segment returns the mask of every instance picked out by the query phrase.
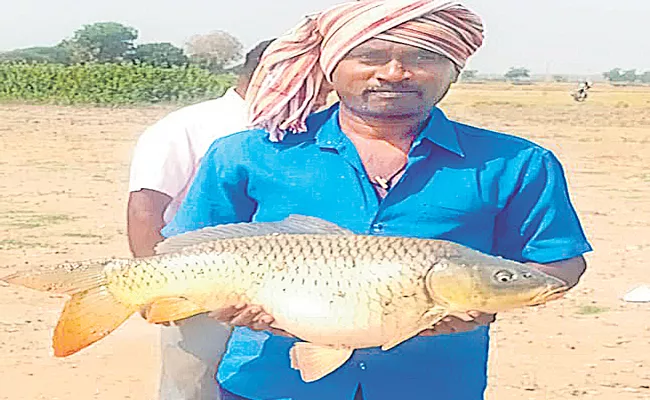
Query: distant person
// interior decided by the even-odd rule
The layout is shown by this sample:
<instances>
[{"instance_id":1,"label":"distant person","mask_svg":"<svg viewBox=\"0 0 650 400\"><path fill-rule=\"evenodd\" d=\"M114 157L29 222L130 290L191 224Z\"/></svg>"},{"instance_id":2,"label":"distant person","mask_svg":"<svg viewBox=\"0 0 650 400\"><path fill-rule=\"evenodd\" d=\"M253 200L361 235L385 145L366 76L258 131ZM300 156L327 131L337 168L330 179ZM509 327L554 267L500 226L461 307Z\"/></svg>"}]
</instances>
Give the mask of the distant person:
<instances>
[{"instance_id":1,"label":"distant person","mask_svg":"<svg viewBox=\"0 0 650 400\"><path fill-rule=\"evenodd\" d=\"M131 168L128 209L128 236L130 248L135 257L153 256L155 244L162 240L160 229L173 218L188 189L204 154L215 139L247 129L247 108L244 100L249 83L263 53L272 40L267 40L258 44L247 55L236 85L228 90L222 97L186 107L171 113L146 130L139 139L134 152ZM216 368L230 333L229 327L203 315L200 315L161 329L161 344L162 366L159 395L160 400L209 400L219 399L219 391L214 378ZM329 89L322 91L316 102L317 107L324 106Z\"/></svg>"},{"instance_id":2,"label":"distant person","mask_svg":"<svg viewBox=\"0 0 650 400\"><path fill-rule=\"evenodd\" d=\"M588 93L587 92L592 86L591 82L587 81L581 81L579 85L577 90L572 94L575 100L578 101L584 101L588 97Z\"/></svg>"}]
</instances>

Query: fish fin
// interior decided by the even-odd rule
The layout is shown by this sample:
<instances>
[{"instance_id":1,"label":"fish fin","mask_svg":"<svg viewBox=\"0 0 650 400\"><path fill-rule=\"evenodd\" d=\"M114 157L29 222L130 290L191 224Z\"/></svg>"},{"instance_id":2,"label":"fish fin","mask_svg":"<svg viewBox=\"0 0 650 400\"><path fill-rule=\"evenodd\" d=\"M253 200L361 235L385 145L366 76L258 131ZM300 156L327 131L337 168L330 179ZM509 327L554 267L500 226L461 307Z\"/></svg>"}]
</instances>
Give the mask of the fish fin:
<instances>
[{"instance_id":1,"label":"fish fin","mask_svg":"<svg viewBox=\"0 0 650 400\"><path fill-rule=\"evenodd\" d=\"M146 313L147 321L151 323L158 323L174 321L187 318L195 315L210 311L182 297L169 297L157 299L149 305Z\"/></svg>"},{"instance_id":2,"label":"fish fin","mask_svg":"<svg viewBox=\"0 0 650 400\"><path fill-rule=\"evenodd\" d=\"M119 302L103 285L73 294L71 299L66 303L54 332L53 339L54 356L59 357L66 357L94 343L108 335L130 317L137 310L137 306L128 306Z\"/></svg>"},{"instance_id":3,"label":"fish fin","mask_svg":"<svg viewBox=\"0 0 650 400\"><path fill-rule=\"evenodd\" d=\"M316 345L308 342L296 342L290 350L291 367L300 371L301 377L305 382L312 382L318 380L334 371L345 363L352 355L354 349L346 348L336 348Z\"/></svg>"},{"instance_id":4,"label":"fish fin","mask_svg":"<svg viewBox=\"0 0 650 400\"><path fill-rule=\"evenodd\" d=\"M398 335L381 346L381 350L385 351L389 350L406 341L414 337L424 330L432 328L435 324L443 319L448 315L448 311L446 309L439 307L434 307L423 314L415 328L406 330L402 332Z\"/></svg>"},{"instance_id":5,"label":"fish fin","mask_svg":"<svg viewBox=\"0 0 650 400\"><path fill-rule=\"evenodd\" d=\"M105 279L103 272L106 264L116 260L112 259L72 263L66 263L57 265L40 267L35 269L20 272L0 278L3 281L13 285L21 286L40 291L61 294L71 294L102 285Z\"/></svg>"},{"instance_id":6,"label":"fish fin","mask_svg":"<svg viewBox=\"0 0 650 400\"><path fill-rule=\"evenodd\" d=\"M196 230L170 237L159 243L155 248L156 254L163 254L178 251L184 248L206 242L227 239L278 234L328 234L353 235L354 233L335 224L319 218L300 215L291 215L285 219L275 222L252 222L225 224Z\"/></svg>"},{"instance_id":7,"label":"fish fin","mask_svg":"<svg viewBox=\"0 0 650 400\"><path fill-rule=\"evenodd\" d=\"M137 306L126 305L119 302L106 288L106 278L104 272L106 264L116 260L98 260L76 263L71 263L39 268L34 270L21 272L2 278L5 282L41 291L72 295L65 305L53 334L53 343L54 355L58 357L64 357L75 353L108 335L120 325L137 310Z\"/></svg>"}]
</instances>

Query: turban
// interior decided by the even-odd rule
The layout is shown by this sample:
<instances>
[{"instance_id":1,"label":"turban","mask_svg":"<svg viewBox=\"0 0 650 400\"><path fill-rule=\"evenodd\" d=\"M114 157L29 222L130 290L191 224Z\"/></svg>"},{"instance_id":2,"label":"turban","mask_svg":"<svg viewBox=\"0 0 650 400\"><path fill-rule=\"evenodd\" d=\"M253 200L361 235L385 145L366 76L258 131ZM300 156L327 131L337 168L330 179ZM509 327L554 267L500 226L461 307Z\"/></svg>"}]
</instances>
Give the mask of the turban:
<instances>
[{"instance_id":1,"label":"turban","mask_svg":"<svg viewBox=\"0 0 650 400\"><path fill-rule=\"evenodd\" d=\"M253 76L246 95L251 126L263 128L269 132L271 140L280 141L287 131L297 133L306 131L305 120L312 110L315 99L324 80L332 81L332 75L336 67L349 51L370 39L375 38L412 46L444 55L453 62L458 70L463 68L467 59L481 46L483 39L483 26L480 18L471 11L458 3L439 0L362 0L343 3L316 14L308 16L291 31L275 40L266 50Z\"/></svg>"}]
</instances>

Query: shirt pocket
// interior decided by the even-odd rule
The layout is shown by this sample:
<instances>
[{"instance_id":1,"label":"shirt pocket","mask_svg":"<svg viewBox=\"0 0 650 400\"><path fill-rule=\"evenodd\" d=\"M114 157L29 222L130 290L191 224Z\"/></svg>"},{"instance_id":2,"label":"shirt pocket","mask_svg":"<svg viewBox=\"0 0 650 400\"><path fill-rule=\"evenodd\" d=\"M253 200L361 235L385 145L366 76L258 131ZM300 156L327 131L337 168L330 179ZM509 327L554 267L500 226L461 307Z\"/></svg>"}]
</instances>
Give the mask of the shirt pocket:
<instances>
[{"instance_id":1,"label":"shirt pocket","mask_svg":"<svg viewBox=\"0 0 650 400\"><path fill-rule=\"evenodd\" d=\"M484 236L481 242L485 241L485 246L490 241L499 209L496 201L490 200L494 197L481 181L479 173L473 169L443 169L436 172L426 186L417 195L420 199L419 223L428 226L427 230L437 236L449 239L466 241L470 237Z\"/></svg>"}]
</instances>

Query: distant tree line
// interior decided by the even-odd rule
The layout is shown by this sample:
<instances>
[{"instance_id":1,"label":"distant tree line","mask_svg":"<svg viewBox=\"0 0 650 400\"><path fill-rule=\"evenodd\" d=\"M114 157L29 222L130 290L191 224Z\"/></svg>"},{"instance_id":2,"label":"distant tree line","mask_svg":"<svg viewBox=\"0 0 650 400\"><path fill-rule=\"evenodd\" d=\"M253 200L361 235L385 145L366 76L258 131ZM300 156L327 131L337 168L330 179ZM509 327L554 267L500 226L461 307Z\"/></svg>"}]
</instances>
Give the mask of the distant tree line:
<instances>
[{"instance_id":1,"label":"distant tree line","mask_svg":"<svg viewBox=\"0 0 650 400\"><path fill-rule=\"evenodd\" d=\"M511 67L507 72L503 74L503 80L514 81L527 80L531 78L530 70L524 67ZM461 81L471 81L480 79L479 71L474 69L467 69L462 71L461 76Z\"/></svg>"},{"instance_id":2,"label":"distant tree line","mask_svg":"<svg viewBox=\"0 0 650 400\"><path fill-rule=\"evenodd\" d=\"M603 73L604 78L611 82L626 82L633 83L635 82L650 83L650 71L647 71L641 74L638 74L636 69L624 70L620 68L615 68L611 70Z\"/></svg>"},{"instance_id":3,"label":"distant tree line","mask_svg":"<svg viewBox=\"0 0 650 400\"><path fill-rule=\"evenodd\" d=\"M620 68L615 68L601 75L608 81L615 83L633 83L637 82L650 84L650 70L640 73L635 69L624 70ZM502 80L515 82L528 81L532 79L531 71L525 67L511 67L503 74L501 79L497 78L497 80ZM478 70L472 69L467 69L462 71L461 76L461 81L477 81L485 77L480 75ZM554 82L569 82L569 76L556 74L551 77Z\"/></svg>"},{"instance_id":4,"label":"distant tree line","mask_svg":"<svg viewBox=\"0 0 650 400\"><path fill-rule=\"evenodd\" d=\"M44 63L70 65L93 63L108 63L121 64L125 63L142 64L164 68L194 65L215 73L228 72L228 68L241 59L243 47L238 39L224 31L216 31L206 34L192 36L187 42L184 49L175 46L170 43L154 43L134 44L139 35L137 29L115 22L101 22L83 26L74 32L71 38L65 39L53 47L32 47L0 53L0 62Z\"/></svg>"}]
</instances>

